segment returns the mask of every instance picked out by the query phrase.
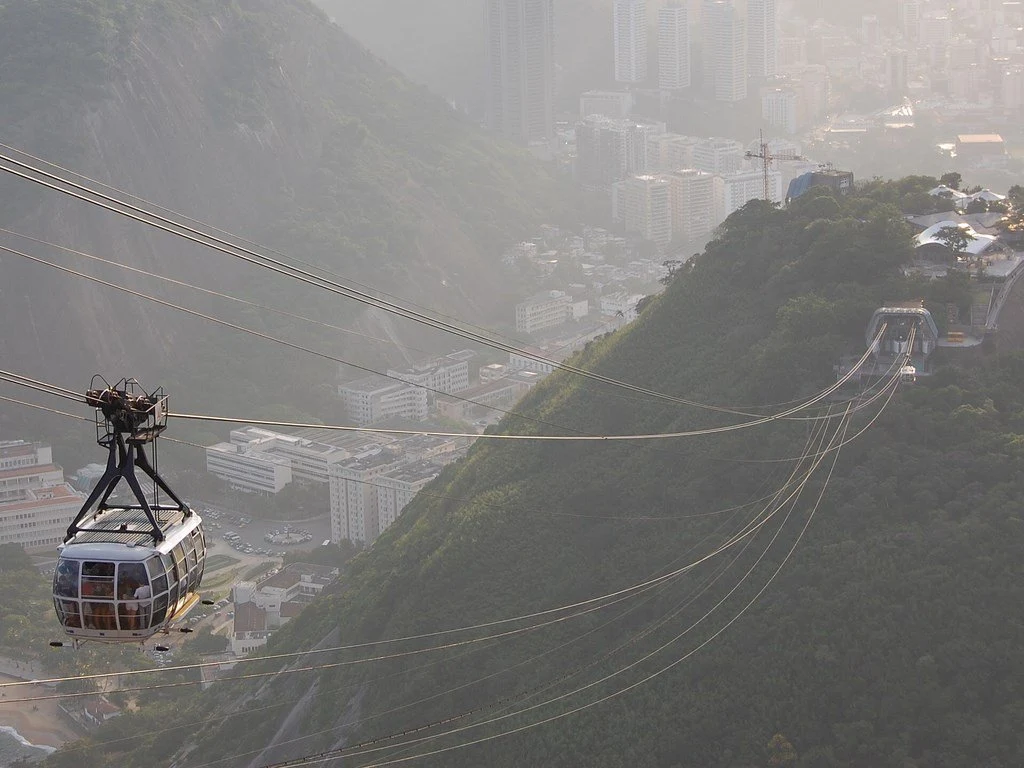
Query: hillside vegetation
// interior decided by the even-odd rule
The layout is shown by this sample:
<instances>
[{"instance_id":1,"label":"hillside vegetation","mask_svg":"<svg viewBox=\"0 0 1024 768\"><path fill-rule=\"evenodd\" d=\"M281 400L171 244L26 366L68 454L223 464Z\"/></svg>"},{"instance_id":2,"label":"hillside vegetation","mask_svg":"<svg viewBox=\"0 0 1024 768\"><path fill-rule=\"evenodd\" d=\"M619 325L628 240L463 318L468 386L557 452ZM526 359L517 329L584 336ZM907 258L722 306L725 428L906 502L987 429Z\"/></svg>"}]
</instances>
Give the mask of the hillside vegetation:
<instances>
[{"instance_id":1,"label":"hillside vegetation","mask_svg":"<svg viewBox=\"0 0 1024 768\"><path fill-rule=\"evenodd\" d=\"M534 631L462 646L479 632L300 658L289 666L334 665L266 680L224 684L185 698L157 690L152 705L97 734L93 748L54 755L49 765L148 766L156 754L178 754L177 765L255 765L371 740L453 717L449 724L374 745L347 764L375 764L468 742L573 710L636 683L636 688L570 716L502 738L416 760L418 766L508 766L910 768L1019 765L1024 627L1017 610L1024 595L1020 553L1024 442L1024 357L994 355L966 366L947 358L929 380L901 390L875 424L858 415L849 430L870 429L843 451L816 515L809 520L824 472L811 482L788 524L641 597ZM693 559L755 512L744 506L780 486L814 432L807 422L789 421L727 435L650 443L481 443L426 490L373 548L354 559L341 586L274 636L269 653L426 633L545 610L623 588ZM755 200L728 220L715 241L625 331L594 343L574 361L605 375L704 402L746 409L806 396L834 381L833 365L840 354L862 352L864 326L873 308L897 299L957 295L956 281L920 284L900 276L911 242L894 201L934 179L875 184L849 200L814 193L782 211ZM499 427L507 432L645 433L734 423L735 414L699 410L555 373ZM435 738L438 732L508 715L506 720ZM129 731L143 735L131 745L105 742ZM453 647L408 657L401 653L447 643ZM391 660L352 665L354 659L397 653ZM784 565L778 578L759 594L772 572Z\"/></svg>"}]
</instances>

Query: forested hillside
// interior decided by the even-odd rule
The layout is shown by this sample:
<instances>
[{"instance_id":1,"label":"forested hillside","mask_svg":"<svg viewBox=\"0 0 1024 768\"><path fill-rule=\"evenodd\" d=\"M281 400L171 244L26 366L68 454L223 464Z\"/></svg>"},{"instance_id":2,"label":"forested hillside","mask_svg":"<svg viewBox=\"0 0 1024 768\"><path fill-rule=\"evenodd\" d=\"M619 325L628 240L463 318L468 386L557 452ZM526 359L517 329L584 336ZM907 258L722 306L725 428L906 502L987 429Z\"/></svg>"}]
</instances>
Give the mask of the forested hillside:
<instances>
[{"instance_id":1,"label":"forested hillside","mask_svg":"<svg viewBox=\"0 0 1024 768\"><path fill-rule=\"evenodd\" d=\"M1024 584L1021 563L1024 433L1023 356L994 354L940 360L934 375L860 412L832 439L820 421L782 420L733 433L659 441L587 444L484 442L427 488L373 548L353 560L342 586L275 635L267 652L275 654L487 624L487 628L294 659L283 677L220 685L187 697L154 691L154 704L98 732L93 744L51 757L50 765L144 766L157 754L175 753L177 765L257 765L349 745L345 764L380 765L442 750L411 765L516 766L941 768L1024 765L1020 739ZM700 409L560 373L549 378L499 428L505 433L626 434L688 430L743 421L736 413L773 412L830 384L839 354L863 352L865 324L875 306L902 299L963 300L965 286L958 281L913 282L897 269L909 258L910 236L897 209L934 179L872 184L848 200L815 193L782 210L755 200L730 218L708 248L625 331L594 343L573 362L641 387L727 408L725 413ZM792 506L725 552L640 594L627 593L599 610L545 613L524 622L488 624L610 594L701 558L752 520L805 454L827 456ZM849 437L833 469L828 446Z\"/></svg>"},{"instance_id":2,"label":"forested hillside","mask_svg":"<svg viewBox=\"0 0 1024 768\"><path fill-rule=\"evenodd\" d=\"M554 181L527 153L486 136L442 101L376 58L305 0L11 0L0 7L0 141L320 266L470 318L496 322L508 299L494 268L504 243L534 233L539 223L557 221L569 205ZM5 331L0 350L10 367L68 384L83 371L125 372L178 389L188 384L206 396L237 399L237 392L204 374L246 381L268 400L285 399L279 381L304 376L299 393L335 376L333 366L269 355L243 338L4 254L0 267L4 299L0 304ZM0 226L174 278L382 334L361 308L287 282L6 175L0 177ZM219 314L232 312L230 304L93 264L92 271L120 283ZM378 362L387 355L354 337L303 328L299 340ZM230 318L268 331L292 333L297 324L252 312ZM17 239L4 242L80 269L90 264Z\"/></svg>"}]
</instances>

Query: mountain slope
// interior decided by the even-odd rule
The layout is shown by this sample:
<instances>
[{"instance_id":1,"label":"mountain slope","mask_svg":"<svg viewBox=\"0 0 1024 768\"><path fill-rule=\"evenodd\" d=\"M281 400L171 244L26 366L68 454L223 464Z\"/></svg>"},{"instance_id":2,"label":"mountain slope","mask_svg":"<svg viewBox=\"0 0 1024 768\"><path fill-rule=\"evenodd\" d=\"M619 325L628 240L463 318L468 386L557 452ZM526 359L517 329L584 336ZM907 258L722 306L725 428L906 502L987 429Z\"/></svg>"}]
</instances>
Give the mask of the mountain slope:
<instances>
[{"instance_id":1,"label":"mountain slope","mask_svg":"<svg viewBox=\"0 0 1024 768\"><path fill-rule=\"evenodd\" d=\"M421 87L410 84L348 37L305 0L234 0L230 2L167 0L13 0L0 6L0 140L167 206L384 289L494 323L503 306L492 299L503 292L494 268L501 244L559 216L565 207L555 182L522 151L489 139ZM3 256L5 300L2 305L4 326L30 332L5 334L2 353L41 378L59 379L85 370L130 371L143 378L168 373L175 381L201 350L184 347L185 339L209 340L209 358L196 367L260 356L264 348L85 284ZM333 322L358 320L361 309L245 267L228 259L5 176L0 182L0 225L176 278L310 312ZM295 361L264 357L259 367L235 366L235 373L262 383L275 380L263 367L295 371ZM335 351L361 351L357 342L303 330L301 339L328 342ZM224 311L222 304L188 295L198 308ZM139 287L144 281L107 269L109 277ZM293 331L295 325L262 318L272 330ZM308 364L320 379L331 370L322 364ZM44 310L36 301L41 295L57 298ZM42 347L53 351L42 361L34 351Z\"/></svg>"},{"instance_id":2,"label":"mountain slope","mask_svg":"<svg viewBox=\"0 0 1024 768\"><path fill-rule=\"evenodd\" d=\"M661 589L525 633L520 623L287 661L295 671L271 680L217 686L197 697L164 699L96 736L99 742L162 725L132 750L112 743L87 752L93 765L143 765L156 754L176 753L179 765L255 765L372 740L346 764L384 764L439 749L460 747L412 762L440 766L889 766L1018 765L1024 757L1016 734L1021 698L1020 543L1024 398L1017 384L1024 358L1004 356L963 369L947 363L923 386L899 392L874 426L867 411L849 429L871 428L844 450L814 520L808 520L825 473L810 482L784 526L777 517L760 534ZM812 423L792 421L722 436L655 443L551 444L483 443L430 486L370 551L354 559L342 585L274 636L270 653L414 635L541 611L623 588L697 558L756 514L751 504L784 483L793 457L818 440ZM882 302L920 296L946 302L954 285L906 281L895 268L909 256L909 235L896 210L881 202L909 185L893 183L845 201L814 194L781 212L755 201L728 220L717 241L622 333L593 343L576 362L637 384L722 405L789 401L827 386L838 354L863 350L863 324ZM700 411L556 374L535 390L501 430L606 433L668 431L735 422L736 414ZM522 727L528 730L463 748L459 745ZM535 728L531 724L593 703L591 707ZM72 765L71 753L52 757L51 765ZM464 644L495 631L507 636Z\"/></svg>"}]
</instances>

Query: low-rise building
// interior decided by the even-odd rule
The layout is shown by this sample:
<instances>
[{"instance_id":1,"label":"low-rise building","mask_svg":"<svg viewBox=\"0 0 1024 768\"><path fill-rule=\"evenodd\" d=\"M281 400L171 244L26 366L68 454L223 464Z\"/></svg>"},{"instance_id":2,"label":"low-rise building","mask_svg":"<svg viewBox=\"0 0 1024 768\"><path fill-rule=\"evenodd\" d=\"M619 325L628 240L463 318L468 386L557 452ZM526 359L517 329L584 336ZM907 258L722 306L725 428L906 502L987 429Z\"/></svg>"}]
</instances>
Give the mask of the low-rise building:
<instances>
[{"instance_id":1,"label":"low-rise building","mask_svg":"<svg viewBox=\"0 0 1024 768\"><path fill-rule=\"evenodd\" d=\"M67 528L84 503L85 497L65 482L62 467L53 463L51 446L43 444L16 440L0 442L0 544L11 543L18 544L29 550L55 547L63 541Z\"/></svg>"},{"instance_id":2,"label":"low-rise building","mask_svg":"<svg viewBox=\"0 0 1024 768\"><path fill-rule=\"evenodd\" d=\"M292 481L292 461L286 457L274 455L243 445L225 442L206 447L206 463L207 471L222 479L232 487L241 491L274 494L279 492Z\"/></svg>"},{"instance_id":3,"label":"low-rise building","mask_svg":"<svg viewBox=\"0 0 1024 768\"><path fill-rule=\"evenodd\" d=\"M422 387L396 381L378 375L374 375L340 385L338 390L350 418L362 427L380 422L390 418L402 418L420 420L427 418L429 405L427 390Z\"/></svg>"},{"instance_id":4,"label":"low-rise building","mask_svg":"<svg viewBox=\"0 0 1024 768\"><path fill-rule=\"evenodd\" d=\"M553 290L536 294L515 306L515 325L517 332L532 333L542 329L561 325L571 319L573 314L573 298L562 291Z\"/></svg>"},{"instance_id":5,"label":"low-rise building","mask_svg":"<svg viewBox=\"0 0 1024 768\"><path fill-rule=\"evenodd\" d=\"M469 362L476 354L471 350L462 350L440 358L399 370L388 369L388 377L429 388L435 393L440 392L452 394L469 388Z\"/></svg>"}]
</instances>

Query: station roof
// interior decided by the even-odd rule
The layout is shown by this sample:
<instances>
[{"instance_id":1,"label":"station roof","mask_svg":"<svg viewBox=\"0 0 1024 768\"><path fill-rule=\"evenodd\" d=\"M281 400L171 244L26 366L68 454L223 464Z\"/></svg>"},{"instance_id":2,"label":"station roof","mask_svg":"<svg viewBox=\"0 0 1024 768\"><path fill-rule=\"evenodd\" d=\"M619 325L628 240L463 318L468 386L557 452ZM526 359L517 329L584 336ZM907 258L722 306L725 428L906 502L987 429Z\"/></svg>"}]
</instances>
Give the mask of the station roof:
<instances>
[{"instance_id":1,"label":"station roof","mask_svg":"<svg viewBox=\"0 0 1024 768\"><path fill-rule=\"evenodd\" d=\"M966 249L966 253L975 256L982 254L990 248L997 240L996 236L980 234L968 224L946 219L934 224L919 234L916 239L916 247L920 248L929 245L935 245L946 246L938 236L943 229L950 227L962 229L971 239Z\"/></svg>"}]
</instances>

